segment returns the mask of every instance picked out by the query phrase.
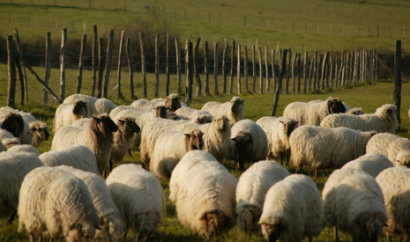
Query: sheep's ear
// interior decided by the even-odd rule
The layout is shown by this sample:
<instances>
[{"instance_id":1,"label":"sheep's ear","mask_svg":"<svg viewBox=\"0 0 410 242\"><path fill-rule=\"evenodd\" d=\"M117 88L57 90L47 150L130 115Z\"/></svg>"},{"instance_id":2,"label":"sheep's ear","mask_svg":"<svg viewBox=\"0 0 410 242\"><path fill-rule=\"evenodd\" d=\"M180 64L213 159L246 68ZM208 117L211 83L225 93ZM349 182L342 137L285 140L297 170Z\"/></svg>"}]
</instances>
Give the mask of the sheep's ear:
<instances>
[{"instance_id":1,"label":"sheep's ear","mask_svg":"<svg viewBox=\"0 0 410 242\"><path fill-rule=\"evenodd\" d=\"M185 133L184 135L189 138L191 137L191 134Z\"/></svg>"},{"instance_id":2,"label":"sheep's ear","mask_svg":"<svg viewBox=\"0 0 410 242\"><path fill-rule=\"evenodd\" d=\"M231 138L231 140L236 142L237 138L238 137L233 137L235 138Z\"/></svg>"},{"instance_id":3,"label":"sheep's ear","mask_svg":"<svg viewBox=\"0 0 410 242\"><path fill-rule=\"evenodd\" d=\"M246 100L241 100L241 103L244 103L245 101Z\"/></svg>"},{"instance_id":4,"label":"sheep's ear","mask_svg":"<svg viewBox=\"0 0 410 242\"><path fill-rule=\"evenodd\" d=\"M124 120L119 119L118 122L122 124L126 123L125 122Z\"/></svg>"},{"instance_id":5,"label":"sheep's ear","mask_svg":"<svg viewBox=\"0 0 410 242\"><path fill-rule=\"evenodd\" d=\"M102 230L102 228L98 226L94 229L98 230Z\"/></svg>"},{"instance_id":6,"label":"sheep's ear","mask_svg":"<svg viewBox=\"0 0 410 242\"><path fill-rule=\"evenodd\" d=\"M101 119L97 117L92 117L97 123L101 122Z\"/></svg>"},{"instance_id":7,"label":"sheep's ear","mask_svg":"<svg viewBox=\"0 0 410 242\"><path fill-rule=\"evenodd\" d=\"M388 225L384 223L383 226L384 227L388 227Z\"/></svg>"},{"instance_id":8,"label":"sheep's ear","mask_svg":"<svg viewBox=\"0 0 410 242\"><path fill-rule=\"evenodd\" d=\"M283 124L284 124L284 122L280 120L279 122Z\"/></svg>"}]
</instances>

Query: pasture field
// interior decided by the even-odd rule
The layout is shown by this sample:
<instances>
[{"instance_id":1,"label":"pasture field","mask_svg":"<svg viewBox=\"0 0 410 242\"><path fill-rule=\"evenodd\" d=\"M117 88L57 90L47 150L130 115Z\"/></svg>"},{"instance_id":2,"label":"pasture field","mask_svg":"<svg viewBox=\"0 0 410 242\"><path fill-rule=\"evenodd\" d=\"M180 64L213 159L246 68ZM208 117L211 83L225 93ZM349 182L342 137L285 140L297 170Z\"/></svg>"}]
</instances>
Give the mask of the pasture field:
<instances>
[{"instance_id":1,"label":"pasture field","mask_svg":"<svg viewBox=\"0 0 410 242\"><path fill-rule=\"evenodd\" d=\"M410 2L403 0L369 0L365 1L355 0L274 0L259 0L252 3L248 1L226 0L191 1L187 0L107 0L91 1L91 9L88 5L89 1L67 0L0 0L0 34L5 36L13 33L13 28L17 26L23 41L29 41L34 36L45 36L49 30L53 39L61 37L61 28L68 28L68 41L73 38L79 39L83 33L85 22L87 35L92 37L92 25L97 24L99 36L106 37L110 29L114 29L116 39L122 29L138 28L141 20L150 19L156 22L149 31L163 30L164 22L168 24L166 29L180 36L180 41L200 37L204 40L223 42L225 37L229 44L235 39L237 44L248 45L257 43L275 48L279 42L280 48L290 48L298 52L305 50L314 51L343 50L352 50L357 48L394 50L395 39L402 39L404 50L410 45L409 34L409 27L410 17L408 13L410 9Z\"/></svg>"},{"instance_id":2,"label":"pasture field","mask_svg":"<svg viewBox=\"0 0 410 242\"><path fill-rule=\"evenodd\" d=\"M281 94L278 107L277 116L281 116L286 105L295 101L308 101L318 99L325 99L330 96L342 98L350 107L362 107L364 112L371 113L378 107L386 103L392 103L393 83L389 81L379 81L374 84L341 88L319 93L297 94ZM206 239L198 236L180 224L176 216L175 206L167 198L167 215L156 236L156 241L202 241ZM45 121L52 128L53 119L58 103L49 96L49 105L41 105L41 87L29 73L29 102L23 107L18 104L16 108L32 113L37 117ZM273 100L272 89L269 94L253 94L249 92L239 96L245 100L245 118L256 120L261 117L270 115ZM0 220L0 241L28 241L27 233L17 233L18 223L18 218L10 225L6 224L6 220L3 216ZM403 83L402 89L401 130L398 135L405 137L410 137L408 132L409 126L407 112L410 106L410 83ZM129 97L129 92L126 78L128 73L122 73L124 85L122 89L125 99L119 100L116 97L117 90L115 88L116 82L115 73L111 73L108 98L118 105L129 104L133 101ZM262 237L254 235L250 236L241 232L236 226L228 233L219 237L211 238L210 241L265 241ZM218 95L213 95L214 85L212 80L210 84L211 96L194 97L191 107L199 109L208 101L215 101L224 102L230 100L233 95L228 94ZM7 65L0 65L0 86L5 87L0 90L0 106L6 105L7 89ZM67 80L66 92L67 96L74 93L76 83L75 79L77 70L67 70L66 76ZM323 232L313 241L333 241L333 229L324 226ZM132 156L126 155L124 163L140 163L139 149L133 147ZM314 180L320 191L322 190L330 171L318 173L318 178ZM85 70L82 94L90 94L90 87L91 73ZM50 87L58 94L58 69L53 69L51 74ZM148 98L154 98L154 85L155 75L147 75L148 83ZM136 84L135 93L140 98L142 91L140 74L136 73L133 78ZM239 177L240 173L232 162L227 161L223 163L235 176ZM53 136L39 148L40 152L49 151ZM161 76L160 96L165 97L165 89L164 84L165 76ZM170 92L176 92L176 77L171 75L171 85ZM168 181L161 179L161 183L165 190L167 195L169 195ZM351 237L341 232L341 241L351 241ZM45 68L36 68L37 73L42 76ZM16 91L16 100L20 100L19 91ZM290 164L289 171L294 174L294 168ZM306 174L313 175L313 172L305 171ZM387 241L382 235L380 241ZM129 232L129 242L132 237ZM194 82L194 91L196 86ZM19 84L16 89L19 90Z\"/></svg>"}]
</instances>

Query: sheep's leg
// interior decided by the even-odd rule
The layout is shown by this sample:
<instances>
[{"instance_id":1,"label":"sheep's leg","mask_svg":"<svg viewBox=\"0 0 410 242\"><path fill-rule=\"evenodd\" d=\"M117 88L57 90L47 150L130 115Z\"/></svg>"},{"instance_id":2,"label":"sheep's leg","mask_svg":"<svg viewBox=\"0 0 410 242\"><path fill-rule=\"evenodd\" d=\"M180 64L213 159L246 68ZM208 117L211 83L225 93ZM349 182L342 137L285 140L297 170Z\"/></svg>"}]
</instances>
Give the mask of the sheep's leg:
<instances>
[{"instance_id":1,"label":"sheep's leg","mask_svg":"<svg viewBox=\"0 0 410 242\"><path fill-rule=\"evenodd\" d=\"M286 167L289 167L290 155L288 154L284 155L286 156Z\"/></svg>"},{"instance_id":2,"label":"sheep's leg","mask_svg":"<svg viewBox=\"0 0 410 242\"><path fill-rule=\"evenodd\" d=\"M50 238L50 242L54 242L54 238Z\"/></svg>"},{"instance_id":3,"label":"sheep's leg","mask_svg":"<svg viewBox=\"0 0 410 242\"><path fill-rule=\"evenodd\" d=\"M34 242L34 235L31 233L29 234L30 242Z\"/></svg>"},{"instance_id":4,"label":"sheep's leg","mask_svg":"<svg viewBox=\"0 0 410 242\"><path fill-rule=\"evenodd\" d=\"M317 177L317 169L315 169L314 178L315 180Z\"/></svg>"},{"instance_id":5,"label":"sheep's leg","mask_svg":"<svg viewBox=\"0 0 410 242\"><path fill-rule=\"evenodd\" d=\"M113 169L113 162L111 159L109 162L109 171L111 172Z\"/></svg>"},{"instance_id":6,"label":"sheep's leg","mask_svg":"<svg viewBox=\"0 0 410 242\"><path fill-rule=\"evenodd\" d=\"M42 242L43 240L43 239L41 232L39 236L38 234L38 242Z\"/></svg>"},{"instance_id":7,"label":"sheep's leg","mask_svg":"<svg viewBox=\"0 0 410 242\"><path fill-rule=\"evenodd\" d=\"M309 242L312 242L312 236L309 236Z\"/></svg>"},{"instance_id":8,"label":"sheep's leg","mask_svg":"<svg viewBox=\"0 0 410 242\"><path fill-rule=\"evenodd\" d=\"M339 241L338 232L337 228L335 225L334 227L335 241Z\"/></svg>"},{"instance_id":9,"label":"sheep's leg","mask_svg":"<svg viewBox=\"0 0 410 242\"><path fill-rule=\"evenodd\" d=\"M384 233L386 234L386 239L387 237L388 242L392 242L391 237L390 237L388 232Z\"/></svg>"},{"instance_id":10,"label":"sheep's leg","mask_svg":"<svg viewBox=\"0 0 410 242\"><path fill-rule=\"evenodd\" d=\"M13 210L9 216L9 217L7 221L8 224L11 224L14 220L17 213L17 210Z\"/></svg>"}]
</instances>

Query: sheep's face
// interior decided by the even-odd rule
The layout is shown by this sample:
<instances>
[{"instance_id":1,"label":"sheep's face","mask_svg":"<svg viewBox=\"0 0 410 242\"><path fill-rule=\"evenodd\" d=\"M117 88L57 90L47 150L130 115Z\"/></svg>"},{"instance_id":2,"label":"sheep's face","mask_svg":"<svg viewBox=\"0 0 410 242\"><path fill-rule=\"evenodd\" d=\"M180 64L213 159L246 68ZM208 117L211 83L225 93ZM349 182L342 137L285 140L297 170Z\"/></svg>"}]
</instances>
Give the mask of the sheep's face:
<instances>
[{"instance_id":1,"label":"sheep's face","mask_svg":"<svg viewBox=\"0 0 410 242\"><path fill-rule=\"evenodd\" d=\"M289 138L291 134L299 125L298 126L298 121L294 120L292 120L288 122L280 121L283 125L283 131L285 135Z\"/></svg>"},{"instance_id":2,"label":"sheep's face","mask_svg":"<svg viewBox=\"0 0 410 242\"><path fill-rule=\"evenodd\" d=\"M118 129L117 125L116 125L108 115L104 114L102 115L97 116L99 117L93 117L93 120L97 123L100 128L101 129L107 132L116 132Z\"/></svg>"},{"instance_id":3,"label":"sheep's face","mask_svg":"<svg viewBox=\"0 0 410 242\"><path fill-rule=\"evenodd\" d=\"M284 228L280 223L276 223L272 224L262 223L261 226L262 233L265 238L270 242L270 241L274 242L278 240L279 239L281 234L284 229Z\"/></svg>"},{"instance_id":4,"label":"sheep's face","mask_svg":"<svg viewBox=\"0 0 410 242\"><path fill-rule=\"evenodd\" d=\"M388 220L387 219L384 215L380 213L374 214L362 213L364 214L359 215L357 220L355 221L355 225L352 226L353 231L352 232L355 241L362 241L377 242L377 240L378 236L382 233L383 227L387 225L384 223Z\"/></svg>"},{"instance_id":5,"label":"sheep's face","mask_svg":"<svg viewBox=\"0 0 410 242\"><path fill-rule=\"evenodd\" d=\"M243 100L238 97L233 97L231 101L230 100L231 106L231 110L234 114L235 113L241 110L243 107L244 100Z\"/></svg>"},{"instance_id":6,"label":"sheep's face","mask_svg":"<svg viewBox=\"0 0 410 242\"><path fill-rule=\"evenodd\" d=\"M72 111L73 113L77 118L78 119L91 116L90 115L89 112L87 105L87 103L83 101L78 101L74 103L74 106Z\"/></svg>"},{"instance_id":7,"label":"sheep's face","mask_svg":"<svg viewBox=\"0 0 410 242\"><path fill-rule=\"evenodd\" d=\"M396 162L396 166L405 166L410 168L410 152L406 150L405 150L398 153L397 154L395 160Z\"/></svg>"},{"instance_id":8,"label":"sheep's face","mask_svg":"<svg viewBox=\"0 0 410 242\"><path fill-rule=\"evenodd\" d=\"M396 106L392 105L383 105L383 106L378 108L376 111L377 114L384 116L385 119L392 125L395 131L399 126L397 118L397 110Z\"/></svg>"},{"instance_id":9,"label":"sheep's face","mask_svg":"<svg viewBox=\"0 0 410 242\"><path fill-rule=\"evenodd\" d=\"M48 140L50 133L49 135L48 125L44 123L39 122L35 122L30 124L30 128L32 132L33 142L33 146L37 147L42 142L46 140Z\"/></svg>"},{"instance_id":10,"label":"sheep's face","mask_svg":"<svg viewBox=\"0 0 410 242\"><path fill-rule=\"evenodd\" d=\"M257 223L260 217L261 213L261 209L260 209L255 206L250 204L248 204L241 206L237 206L238 222L238 227L242 230L247 231L260 232L260 227Z\"/></svg>"},{"instance_id":11,"label":"sheep's face","mask_svg":"<svg viewBox=\"0 0 410 242\"><path fill-rule=\"evenodd\" d=\"M171 112L174 112L180 108L181 108L180 98L176 95L171 95L166 98L165 105Z\"/></svg>"},{"instance_id":12,"label":"sheep's face","mask_svg":"<svg viewBox=\"0 0 410 242\"><path fill-rule=\"evenodd\" d=\"M199 130L194 130L189 133L190 134L185 134L185 137L186 151L195 150L203 150L204 146L203 136L203 132Z\"/></svg>"},{"instance_id":13,"label":"sheep's face","mask_svg":"<svg viewBox=\"0 0 410 242\"><path fill-rule=\"evenodd\" d=\"M214 118L210 115L204 114L206 115L200 115L196 118L195 123L202 124L210 123L214 120L211 120Z\"/></svg>"},{"instance_id":14,"label":"sheep's face","mask_svg":"<svg viewBox=\"0 0 410 242\"><path fill-rule=\"evenodd\" d=\"M348 114L357 115L363 115L364 113L361 108L353 108L345 112Z\"/></svg>"},{"instance_id":15,"label":"sheep's face","mask_svg":"<svg viewBox=\"0 0 410 242\"><path fill-rule=\"evenodd\" d=\"M167 116L167 108L163 105L156 105L158 106L154 107L155 113L155 117L158 118L166 118Z\"/></svg>"},{"instance_id":16,"label":"sheep's face","mask_svg":"<svg viewBox=\"0 0 410 242\"><path fill-rule=\"evenodd\" d=\"M134 118L127 117L123 117L119 119L117 125L118 127L123 126L125 126L125 132L128 134L138 133L140 132L140 128L136 123Z\"/></svg>"},{"instance_id":17,"label":"sheep's face","mask_svg":"<svg viewBox=\"0 0 410 242\"><path fill-rule=\"evenodd\" d=\"M248 160L248 156L251 152L253 147L253 143L252 139L250 135L246 133L240 133L235 137L231 139L231 140L235 142L236 152L236 159L237 165L240 170L244 170L244 163Z\"/></svg>"},{"instance_id":18,"label":"sheep's face","mask_svg":"<svg viewBox=\"0 0 410 242\"><path fill-rule=\"evenodd\" d=\"M231 128L230 124L229 123L230 120L225 116L219 116L221 117L214 118L212 121L213 125L215 126L218 131L224 131Z\"/></svg>"},{"instance_id":19,"label":"sheep's face","mask_svg":"<svg viewBox=\"0 0 410 242\"><path fill-rule=\"evenodd\" d=\"M86 241L87 239L91 239L93 238L95 234L95 230L99 228L91 225L89 222L85 222L82 224L75 224L69 227L68 235L66 237L67 241L71 242L72 241Z\"/></svg>"},{"instance_id":20,"label":"sheep's face","mask_svg":"<svg viewBox=\"0 0 410 242\"><path fill-rule=\"evenodd\" d=\"M200 220L201 224L201 231L205 234L208 239L213 235L218 235L227 224L228 221L229 223L229 220L226 215L219 211L212 211L206 213L202 216Z\"/></svg>"},{"instance_id":21,"label":"sheep's face","mask_svg":"<svg viewBox=\"0 0 410 242\"><path fill-rule=\"evenodd\" d=\"M24 129L24 121L21 115L13 113L8 113L4 118L3 122L0 128L8 131L16 137L18 137L23 133Z\"/></svg>"},{"instance_id":22,"label":"sheep's face","mask_svg":"<svg viewBox=\"0 0 410 242\"><path fill-rule=\"evenodd\" d=\"M346 109L342 102L342 100L337 98L331 98L327 100L328 104L328 112L331 113L345 113L346 111Z\"/></svg>"}]
</instances>

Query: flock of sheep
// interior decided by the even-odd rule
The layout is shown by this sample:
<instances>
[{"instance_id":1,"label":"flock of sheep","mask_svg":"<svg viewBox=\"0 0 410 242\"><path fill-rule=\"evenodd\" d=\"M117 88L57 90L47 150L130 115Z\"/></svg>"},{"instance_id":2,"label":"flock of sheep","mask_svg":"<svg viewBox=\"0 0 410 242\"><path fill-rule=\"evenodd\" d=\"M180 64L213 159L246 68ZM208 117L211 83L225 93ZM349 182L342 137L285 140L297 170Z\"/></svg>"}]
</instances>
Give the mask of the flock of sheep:
<instances>
[{"instance_id":1,"label":"flock of sheep","mask_svg":"<svg viewBox=\"0 0 410 242\"><path fill-rule=\"evenodd\" d=\"M105 240L119 241L126 238L128 230L132 230L136 240L146 241L154 236L166 213L165 193L157 177L169 179L170 199L175 205L179 221L196 233L208 238L226 232L236 224L241 230L261 234L269 241L299 241L319 235L322 229L322 220L335 228L335 238L339 229L351 234L354 241L376 241L383 230L388 235L398 234L403 237L410 234L410 169L410 140L393 135L398 127L397 112L395 105L383 105L372 114L366 114L359 108L350 108L338 98L292 103L285 108L283 117L263 117L255 122L244 118L244 100L236 96L226 103L208 102L199 110L192 109L179 101L178 95L172 94L164 99L138 100L128 106L116 106L111 100L75 94L66 98L56 111L53 126L54 135L51 150L40 155L36 148L50 137L48 125L28 113L7 107L0 108L0 212L9 214L9 223L18 215L20 232L27 231L31 241L45 237L53 238L64 237L68 241L76 241L86 238L101 238ZM298 173L304 168L316 170L323 169L335 169L326 182L321 196L313 180L306 175L289 173L283 166L289 166L289 160L293 163ZM125 156L132 147L139 147L143 165L122 164ZM223 161L234 160L241 171L245 170L238 179L224 167Z\"/></svg>"}]
</instances>

